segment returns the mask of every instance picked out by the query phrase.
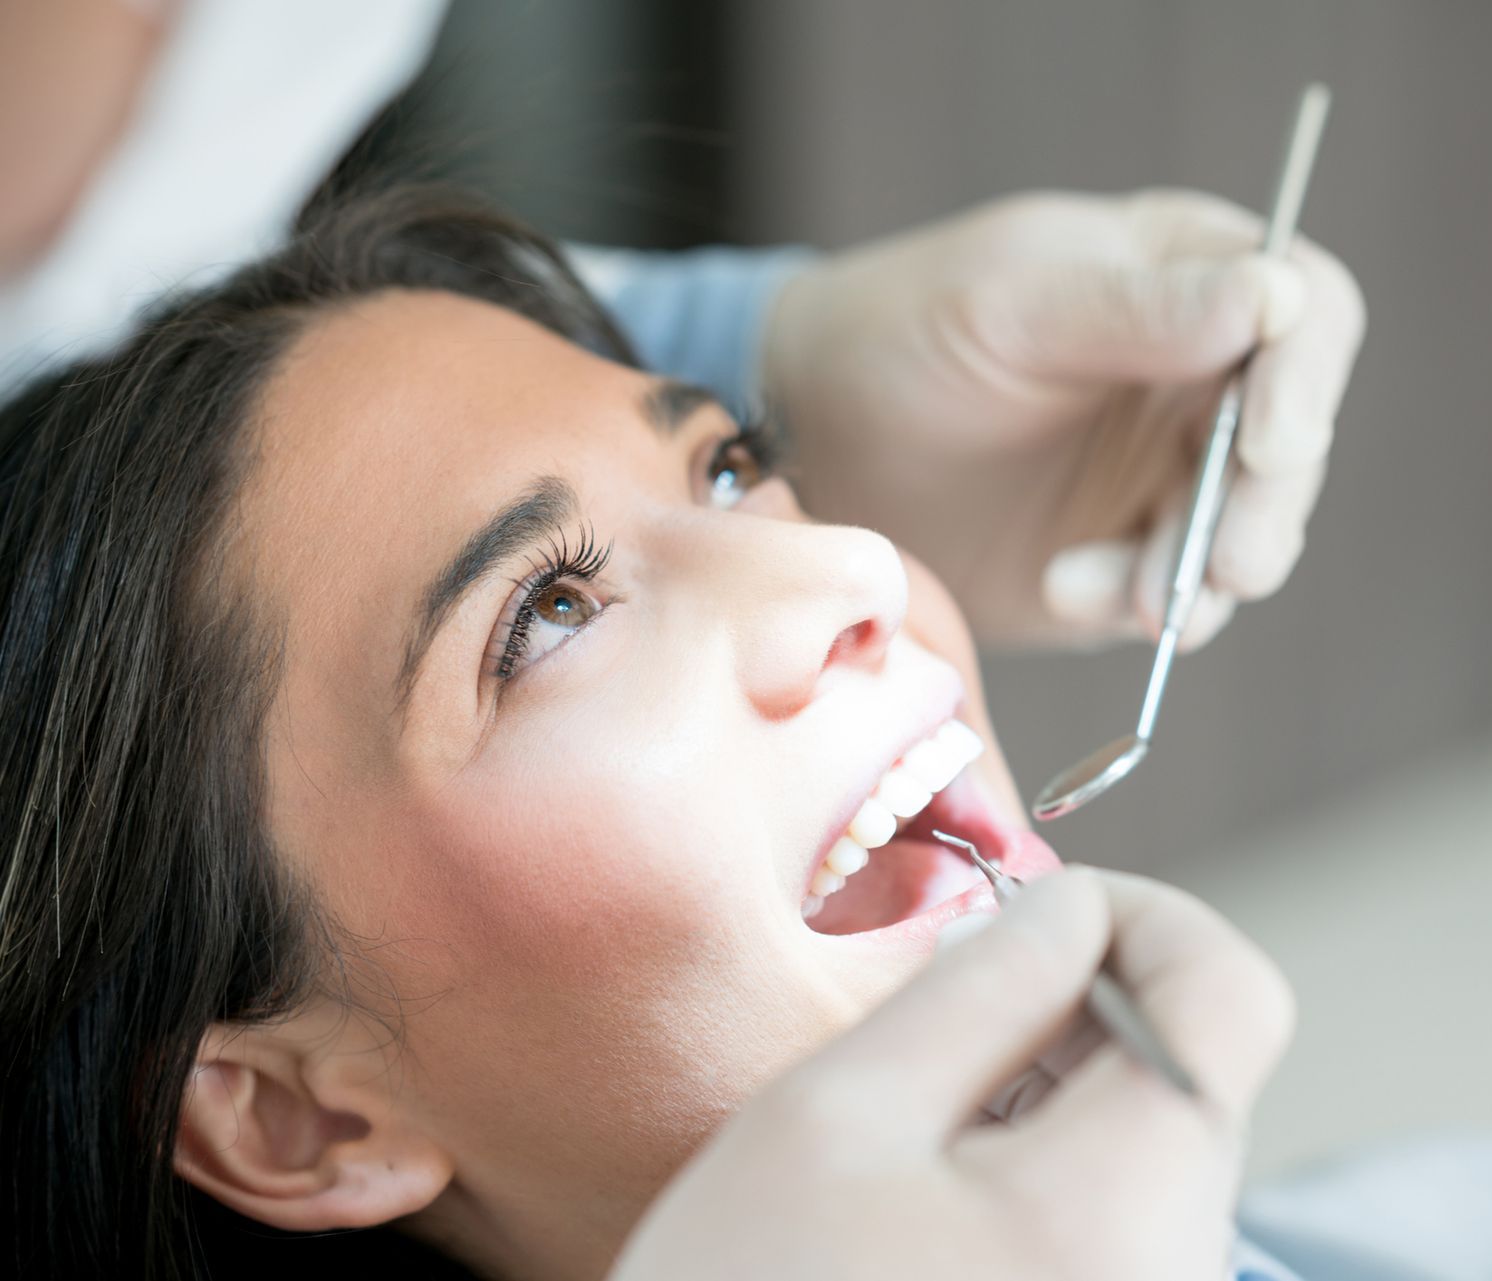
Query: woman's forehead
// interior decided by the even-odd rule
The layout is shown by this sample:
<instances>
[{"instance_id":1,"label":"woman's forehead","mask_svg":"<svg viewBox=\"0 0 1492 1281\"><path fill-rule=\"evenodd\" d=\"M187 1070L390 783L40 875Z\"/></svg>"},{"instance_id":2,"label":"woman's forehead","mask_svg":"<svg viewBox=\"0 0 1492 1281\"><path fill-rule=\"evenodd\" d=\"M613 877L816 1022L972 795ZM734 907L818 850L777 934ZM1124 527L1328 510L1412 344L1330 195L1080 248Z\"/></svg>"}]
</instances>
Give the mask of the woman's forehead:
<instances>
[{"instance_id":1,"label":"woman's forehead","mask_svg":"<svg viewBox=\"0 0 1492 1281\"><path fill-rule=\"evenodd\" d=\"M435 292L389 291L317 315L290 350L265 390L255 416L256 460L243 495L243 525L257 591L267 592L286 623L286 689L300 717L339 727L368 749L388 710L382 694L399 669L409 623L427 579L462 541L539 474L560 474L585 493L650 444L636 407L648 376L593 355L530 320L480 300Z\"/></svg>"},{"instance_id":2,"label":"woman's forehead","mask_svg":"<svg viewBox=\"0 0 1492 1281\"><path fill-rule=\"evenodd\" d=\"M582 472L601 463L594 455L625 449L637 432L634 405L646 376L598 357L524 317L478 300L437 292L387 291L317 315L293 345L265 389L255 413L255 464L244 491L245 516L265 551L298 558L313 543L333 545L348 554L386 552L391 530L405 543L443 536L442 525L464 526L493 499L494 486L520 487L536 471Z\"/></svg>"},{"instance_id":3,"label":"woman's forehead","mask_svg":"<svg viewBox=\"0 0 1492 1281\"><path fill-rule=\"evenodd\" d=\"M612 399L625 403L643 375L595 356L532 320L480 299L434 291L389 290L338 305L313 316L270 378L260 402L260 425L268 462L283 451L305 467L310 451L326 466L348 451L364 460L370 451L428 459L431 445L451 447L474 429L483 437L508 435L539 440L573 419L578 406L594 412Z\"/></svg>"}]
</instances>

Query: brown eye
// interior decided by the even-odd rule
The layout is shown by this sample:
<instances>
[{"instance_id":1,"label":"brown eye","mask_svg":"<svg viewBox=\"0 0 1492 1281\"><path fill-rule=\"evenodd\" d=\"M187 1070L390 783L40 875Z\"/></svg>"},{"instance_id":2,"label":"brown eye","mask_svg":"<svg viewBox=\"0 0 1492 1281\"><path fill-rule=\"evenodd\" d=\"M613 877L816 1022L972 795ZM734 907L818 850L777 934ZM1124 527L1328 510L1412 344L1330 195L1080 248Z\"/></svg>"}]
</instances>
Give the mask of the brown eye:
<instances>
[{"instance_id":1,"label":"brown eye","mask_svg":"<svg viewBox=\"0 0 1492 1281\"><path fill-rule=\"evenodd\" d=\"M604 606L588 592L567 581L559 580L533 590L523 604L508 635L506 646L495 670L500 679L506 681L519 671L560 646L603 611Z\"/></svg>"},{"instance_id":2,"label":"brown eye","mask_svg":"<svg viewBox=\"0 0 1492 1281\"><path fill-rule=\"evenodd\" d=\"M562 627L575 628L586 622L599 611L599 606L588 594L560 581L540 591L531 605L537 621Z\"/></svg>"},{"instance_id":3,"label":"brown eye","mask_svg":"<svg viewBox=\"0 0 1492 1281\"><path fill-rule=\"evenodd\" d=\"M716 452L707 473L711 488L711 500L718 506L725 508L735 505L748 490L761 483L767 476L760 461L747 445L736 439L727 442Z\"/></svg>"}]
</instances>

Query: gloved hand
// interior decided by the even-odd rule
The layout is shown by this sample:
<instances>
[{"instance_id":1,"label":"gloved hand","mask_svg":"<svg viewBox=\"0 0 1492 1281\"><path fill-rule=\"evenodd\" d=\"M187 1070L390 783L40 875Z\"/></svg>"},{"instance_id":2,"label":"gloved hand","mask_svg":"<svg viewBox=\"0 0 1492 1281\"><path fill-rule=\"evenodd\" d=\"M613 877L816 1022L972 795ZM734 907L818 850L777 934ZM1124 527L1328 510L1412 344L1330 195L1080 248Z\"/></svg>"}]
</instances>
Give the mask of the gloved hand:
<instances>
[{"instance_id":1,"label":"gloved hand","mask_svg":"<svg viewBox=\"0 0 1492 1281\"><path fill-rule=\"evenodd\" d=\"M940 1278L1042 1278L1048 1281L1194 1281L1223 1275L1229 1250L1246 1114L1287 1039L1292 1005L1276 970L1216 914L1180 892L1142 879L1084 870L1060 873L1032 884L988 929L955 945L869 1017L751 1100L665 1189L625 1246L609 1281L694 1281ZM1186 1098L1109 1042L1094 1050L1014 1126L974 1124L982 1103L1059 1038L1110 945L1117 973L1204 1093L1201 1101Z\"/></svg>"},{"instance_id":2,"label":"gloved hand","mask_svg":"<svg viewBox=\"0 0 1492 1281\"><path fill-rule=\"evenodd\" d=\"M1264 597L1283 584L1302 550L1305 525L1321 488L1334 420L1366 323L1360 291L1339 260L1299 236L1286 264L1262 258L1262 220L1222 199L1185 191L1147 191L1123 197L1039 193L996 202L951 221L827 257L786 284L772 313L763 347L764 390L794 431L805 506L822 519L875 526L922 557L951 584L983 642L1095 644L1157 631L1180 520L1223 377L1258 343L1236 449L1242 464L1221 519L1208 576L1184 644L1202 644L1226 622L1238 600Z\"/></svg>"}]
</instances>

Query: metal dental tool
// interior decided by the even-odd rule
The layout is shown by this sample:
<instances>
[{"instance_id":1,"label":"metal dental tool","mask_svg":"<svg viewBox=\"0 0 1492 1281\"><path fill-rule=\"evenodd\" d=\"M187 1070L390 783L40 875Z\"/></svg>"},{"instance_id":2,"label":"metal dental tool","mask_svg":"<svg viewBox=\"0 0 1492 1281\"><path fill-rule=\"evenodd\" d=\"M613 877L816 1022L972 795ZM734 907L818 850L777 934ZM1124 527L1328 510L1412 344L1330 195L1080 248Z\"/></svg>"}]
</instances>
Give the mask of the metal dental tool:
<instances>
[{"instance_id":1,"label":"metal dental tool","mask_svg":"<svg viewBox=\"0 0 1492 1281\"><path fill-rule=\"evenodd\" d=\"M1038 795L1032 812L1038 820L1049 820L1074 811L1111 788L1135 769L1149 751L1157 715L1180 637L1191 614L1206 568L1229 478L1232 444L1243 406L1244 384L1252 358L1252 352L1230 379L1222 395L1198 470L1184 533L1173 568L1164 620L1135 733L1114 741L1052 779ZM1262 251L1266 255L1283 257L1293 236L1330 102L1329 89L1315 82L1306 88L1300 99Z\"/></svg>"},{"instance_id":2,"label":"metal dental tool","mask_svg":"<svg viewBox=\"0 0 1492 1281\"><path fill-rule=\"evenodd\" d=\"M1085 999L1085 1007L1094 1020L1138 1062L1154 1071L1185 1095L1196 1098L1200 1092L1193 1078L1174 1058L1123 987L1105 968L1099 970ZM931 834L939 840L964 850L990 882L997 902L1004 906L1023 886L1023 882L982 857L972 843L935 829Z\"/></svg>"}]
</instances>

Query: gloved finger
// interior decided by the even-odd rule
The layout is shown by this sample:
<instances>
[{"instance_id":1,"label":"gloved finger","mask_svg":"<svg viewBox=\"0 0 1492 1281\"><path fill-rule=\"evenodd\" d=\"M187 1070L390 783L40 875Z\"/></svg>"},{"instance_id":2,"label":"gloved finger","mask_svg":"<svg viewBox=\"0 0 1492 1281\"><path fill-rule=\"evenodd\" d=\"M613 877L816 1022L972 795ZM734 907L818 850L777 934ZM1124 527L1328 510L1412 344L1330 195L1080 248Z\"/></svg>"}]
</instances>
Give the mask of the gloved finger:
<instances>
[{"instance_id":1,"label":"gloved finger","mask_svg":"<svg viewBox=\"0 0 1492 1281\"><path fill-rule=\"evenodd\" d=\"M1163 513L1145 541L1136 569L1132 591L1133 609L1146 635L1153 639L1158 637L1163 625L1185 515L1179 494ZM1204 580L1198 591L1178 647L1183 654L1203 647L1224 628L1236 612L1237 600L1234 595Z\"/></svg>"},{"instance_id":2,"label":"gloved finger","mask_svg":"<svg viewBox=\"0 0 1492 1281\"><path fill-rule=\"evenodd\" d=\"M1306 295L1296 323L1263 333L1264 344L1254 357L1238 440L1238 454L1246 467L1263 475L1292 470L1323 460L1331 441L1331 428L1366 326L1366 310L1360 289L1342 262L1307 237L1295 235L1287 260L1298 272ZM1130 200L1131 221L1138 239L1157 261L1257 251L1266 229L1263 217L1222 198L1190 191L1160 189L1139 193Z\"/></svg>"},{"instance_id":3,"label":"gloved finger","mask_svg":"<svg viewBox=\"0 0 1492 1281\"><path fill-rule=\"evenodd\" d=\"M1054 1046L1039 1057L1038 1065L1046 1071L1059 1083L1079 1067L1106 1039L1106 1032L1086 1009L1075 1019L1073 1024Z\"/></svg>"},{"instance_id":4,"label":"gloved finger","mask_svg":"<svg viewBox=\"0 0 1492 1281\"><path fill-rule=\"evenodd\" d=\"M1275 476L1322 463L1331 444L1333 423L1365 331L1366 313L1360 290L1349 272L1331 255L1306 241L1293 248L1290 259L1304 272L1309 301L1298 324L1276 340L1265 343L1254 356L1250 369L1237 442L1238 457L1246 469L1259 476Z\"/></svg>"},{"instance_id":5,"label":"gloved finger","mask_svg":"<svg viewBox=\"0 0 1492 1281\"><path fill-rule=\"evenodd\" d=\"M1209 582L1217 590L1245 600L1257 600L1276 592L1288 578L1304 548L1306 524L1324 483L1325 465L1320 464L1266 478L1242 470L1235 476L1220 519L1208 567Z\"/></svg>"},{"instance_id":6,"label":"gloved finger","mask_svg":"<svg viewBox=\"0 0 1492 1281\"><path fill-rule=\"evenodd\" d=\"M1140 623L1133 607L1133 580L1140 553L1140 544L1134 541L1106 540L1079 544L1059 552L1046 566L1041 583L1042 600L1051 617L1072 631L1071 639L1102 642L1141 634Z\"/></svg>"},{"instance_id":7,"label":"gloved finger","mask_svg":"<svg viewBox=\"0 0 1492 1281\"><path fill-rule=\"evenodd\" d=\"M1025 1112L1039 1103L1106 1040L1106 1032L1086 1010L1079 1013L1057 1037L1052 1046L1040 1055L1030 1070L1016 1078L983 1106L984 1112L994 1119L1013 1123Z\"/></svg>"},{"instance_id":8,"label":"gloved finger","mask_svg":"<svg viewBox=\"0 0 1492 1281\"><path fill-rule=\"evenodd\" d=\"M940 1147L1006 1081L1028 1068L1075 1012L1110 941L1106 898L1092 874L1056 873L1033 883L984 930L942 951L928 967L859 1024L770 1089L784 1093L790 1116L808 1115L817 1125L904 1150Z\"/></svg>"},{"instance_id":9,"label":"gloved finger","mask_svg":"<svg viewBox=\"0 0 1492 1281\"><path fill-rule=\"evenodd\" d=\"M1042 598L1053 619L1068 628L1067 642L1101 644L1126 639L1154 638L1159 634L1179 533L1179 517L1174 515L1144 542L1097 541L1064 550L1049 563L1042 580ZM1237 602L1226 584L1202 584L1179 648L1188 653L1209 643L1233 617Z\"/></svg>"},{"instance_id":10,"label":"gloved finger","mask_svg":"<svg viewBox=\"0 0 1492 1281\"><path fill-rule=\"evenodd\" d=\"M1019 1119L1021 1115L1042 1101L1058 1084L1057 1078L1039 1063L1012 1081L981 1107L983 1112L989 1119L1009 1124Z\"/></svg>"},{"instance_id":11,"label":"gloved finger","mask_svg":"<svg viewBox=\"0 0 1492 1281\"><path fill-rule=\"evenodd\" d=\"M1213 193L1183 188L1154 187L1135 192L1126 199L1132 232L1152 258L1203 256L1223 256L1256 252L1264 242L1267 221L1257 212Z\"/></svg>"},{"instance_id":12,"label":"gloved finger","mask_svg":"<svg viewBox=\"0 0 1492 1281\"><path fill-rule=\"evenodd\" d=\"M1293 264L1253 255L1154 262L1104 258L1060 269L1034 270L1012 299L1008 281L1001 281L1000 297L973 299L975 313L988 309L999 316L1020 315L1020 326L1002 325L1017 330L1020 348L1013 357L1024 370L1036 375L1132 381L1166 381L1204 377L1229 368L1267 336L1288 332L1305 306L1305 286Z\"/></svg>"},{"instance_id":13,"label":"gloved finger","mask_svg":"<svg viewBox=\"0 0 1492 1281\"><path fill-rule=\"evenodd\" d=\"M1024 1137L1030 1160L1056 1172L1076 1168L1073 1149L1079 1149L1085 1176L1118 1187L1140 1170L1161 1187L1194 1171L1210 1154L1228 1163L1241 1151L1247 1113L1288 1042L1293 1023L1293 999L1277 968L1221 916L1187 894L1139 877L1098 872L1114 915L1114 938L1108 964L1168 1048L1197 1082L1203 1098L1190 1099L1110 1041L1071 1073L1034 1114L1004 1138Z\"/></svg>"}]
</instances>

